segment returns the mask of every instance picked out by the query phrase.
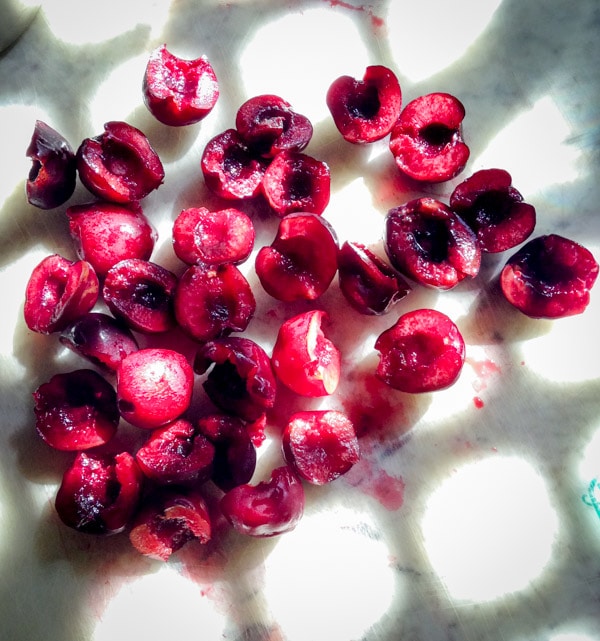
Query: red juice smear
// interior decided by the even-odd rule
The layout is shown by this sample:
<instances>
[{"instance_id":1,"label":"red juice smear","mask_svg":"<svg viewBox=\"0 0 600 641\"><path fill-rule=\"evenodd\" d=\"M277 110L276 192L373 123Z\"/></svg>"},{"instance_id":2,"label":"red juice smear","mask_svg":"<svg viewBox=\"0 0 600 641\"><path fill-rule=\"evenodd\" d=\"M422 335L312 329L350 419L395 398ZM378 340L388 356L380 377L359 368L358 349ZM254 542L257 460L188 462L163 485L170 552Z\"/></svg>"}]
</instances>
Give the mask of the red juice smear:
<instances>
[{"instance_id":1,"label":"red juice smear","mask_svg":"<svg viewBox=\"0 0 600 641\"><path fill-rule=\"evenodd\" d=\"M473 400L474 406L478 409L482 409L484 406L484 401L479 397L477 396L473 398Z\"/></svg>"},{"instance_id":2,"label":"red juice smear","mask_svg":"<svg viewBox=\"0 0 600 641\"><path fill-rule=\"evenodd\" d=\"M379 28L385 25L384 20L374 14L372 8L367 5L356 6L348 2L341 0L325 0L332 7L340 7L351 10L361 12L369 16L373 27Z\"/></svg>"}]
</instances>

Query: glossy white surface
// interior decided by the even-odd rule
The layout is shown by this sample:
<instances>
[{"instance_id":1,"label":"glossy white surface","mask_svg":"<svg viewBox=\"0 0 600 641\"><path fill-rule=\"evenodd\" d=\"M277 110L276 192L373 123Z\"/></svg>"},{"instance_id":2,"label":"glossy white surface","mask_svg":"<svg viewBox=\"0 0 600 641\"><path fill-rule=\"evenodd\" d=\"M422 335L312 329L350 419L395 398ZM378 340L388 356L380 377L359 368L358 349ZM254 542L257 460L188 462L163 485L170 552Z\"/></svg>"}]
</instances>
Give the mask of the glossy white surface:
<instances>
[{"instance_id":1,"label":"glossy white surface","mask_svg":"<svg viewBox=\"0 0 600 641\"><path fill-rule=\"evenodd\" d=\"M312 120L316 132L306 152L329 163L332 173L333 196L325 215L343 240L379 243L385 211L422 193L446 199L457 181L482 167L503 167L538 213L537 234L556 232L581 242L600 258L598 66L598 6L596 0L487 0L338 2L322 0L65 2L48 0L26 33L0 57L0 344L0 640L17 641L101 641L179 639L266 641L600 641L600 492L594 482L600 475L600 290L597 285L584 315L552 322L526 319L499 298L494 278L510 253L486 258L479 278L444 294L416 289L387 316L373 320L350 311L334 285L318 304L331 312L331 336L344 353L344 383L326 405L342 408L370 428L362 440L363 460L347 475L325 488L307 487L307 514L294 532L269 541L228 535L204 549L190 545L165 565L140 557L124 536L98 540L66 530L55 515L51 502L70 455L51 452L35 435L30 392L54 373L86 365L49 338L31 334L22 321L23 291L32 268L49 252L74 256L62 207L46 213L26 204L23 185L30 166L25 154L36 117L48 122L76 146L85 137L99 134L105 120L124 119L145 131L166 165L166 183L143 202L161 237L153 259L180 270L169 243L172 220L183 207L216 202L206 191L198 166L203 147L213 135L232 125L238 105L257 93L277 93ZM398 73L405 101L430 91L449 91L462 100L468 112L463 129L472 154L465 172L456 180L417 192L400 180L384 141L362 149L341 141L323 101L329 83L340 74L360 76L367 64L385 64ZM389 391L372 382L374 338L404 310L431 305L449 314L458 323L467 344L467 361L458 383L449 390L416 398ZM179 131L153 121L141 101L141 77L149 51L164 42L180 57L209 56L219 79L222 97L205 122ZM252 273L252 259L243 267L255 286L259 307L248 333L270 348L279 322L304 306L280 306L263 294ZM257 247L271 241L276 223L256 210ZM262 447L259 475L280 459L275 437ZM72 202L90 199L80 187ZM285 396L292 410L303 403Z\"/></svg>"}]
</instances>

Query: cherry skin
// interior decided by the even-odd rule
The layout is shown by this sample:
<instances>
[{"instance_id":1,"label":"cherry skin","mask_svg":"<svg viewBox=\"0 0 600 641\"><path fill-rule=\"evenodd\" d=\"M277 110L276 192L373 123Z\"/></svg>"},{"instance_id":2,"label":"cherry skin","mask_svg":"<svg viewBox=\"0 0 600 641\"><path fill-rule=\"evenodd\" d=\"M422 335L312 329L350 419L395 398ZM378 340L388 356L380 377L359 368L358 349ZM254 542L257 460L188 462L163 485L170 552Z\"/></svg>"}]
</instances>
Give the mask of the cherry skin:
<instances>
[{"instance_id":1,"label":"cherry skin","mask_svg":"<svg viewBox=\"0 0 600 641\"><path fill-rule=\"evenodd\" d=\"M410 291L410 287L402 277L388 264L363 244L349 241L345 241L338 255L338 274L339 286L345 298L355 310L364 315L380 315L388 313L394 304L403 299Z\"/></svg>"},{"instance_id":2,"label":"cherry skin","mask_svg":"<svg viewBox=\"0 0 600 641\"><path fill-rule=\"evenodd\" d=\"M105 276L109 269L122 260L133 258L149 260L158 237L156 230L144 214L142 209L138 203L130 203L126 205L111 203L89 203L70 207L66 211L71 235L75 243L79 257L88 261L100 277Z\"/></svg>"},{"instance_id":3,"label":"cherry skin","mask_svg":"<svg viewBox=\"0 0 600 641\"><path fill-rule=\"evenodd\" d=\"M32 163L26 182L26 195L29 203L44 210L55 208L65 203L72 195L76 186L76 165L75 152L67 140L54 129L42 121L36 120L33 134L26 152L26 156L31 159Z\"/></svg>"},{"instance_id":4,"label":"cherry skin","mask_svg":"<svg viewBox=\"0 0 600 641\"><path fill-rule=\"evenodd\" d=\"M383 332L376 340L375 348L380 354L380 360L376 372L377 377L394 389L408 393L421 393L437 391L449 387L458 379L464 363L465 355L465 345L461 334L454 322L446 315L438 311L430 309L418 309L402 315L393 326Z\"/></svg>"},{"instance_id":5,"label":"cherry skin","mask_svg":"<svg viewBox=\"0 0 600 641\"><path fill-rule=\"evenodd\" d=\"M138 343L134 335L126 325L112 316L99 312L89 312L76 319L61 332L59 339L62 344L100 368L110 372L115 372L123 358L139 349Z\"/></svg>"},{"instance_id":6,"label":"cherry skin","mask_svg":"<svg viewBox=\"0 0 600 641\"><path fill-rule=\"evenodd\" d=\"M272 355L272 365L278 379L293 391L303 396L316 397L332 394L336 389L340 380L341 354L332 341L325 337L322 326L328 319L328 315L321 309L302 313L284 322L279 329Z\"/></svg>"},{"instance_id":7,"label":"cherry skin","mask_svg":"<svg viewBox=\"0 0 600 641\"><path fill-rule=\"evenodd\" d=\"M152 115L164 124L171 126L184 126L196 123L202 120L212 111L219 97L219 86L214 70L205 55L192 60L186 60L169 52L165 44L154 49L150 56L144 73L142 89L144 102Z\"/></svg>"},{"instance_id":8,"label":"cherry skin","mask_svg":"<svg viewBox=\"0 0 600 641\"><path fill-rule=\"evenodd\" d=\"M123 359L117 371L117 386L118 406L122 417L133 425L145 429L153 429L164 425L180 417L189 407L192 395L194 379L193 369L184 356L178 352L165 348L145 348L131 354Z\"/></svg>"},{"instance_id":9,"label":"cherry skin","mask_svg":"<svg viewBox=\"0 0 600 641\"><path fill-rule=\"evenodd\" d=\"M524 314L533 318L542 318L555 319L582 313L589 306L590 292L598 276L599 266L591 252L580 244L557 234L550 234L537 237L529 241L512 256L508 259L500 275L501 290L507 300Z\"/></svg>"}]
</instances>

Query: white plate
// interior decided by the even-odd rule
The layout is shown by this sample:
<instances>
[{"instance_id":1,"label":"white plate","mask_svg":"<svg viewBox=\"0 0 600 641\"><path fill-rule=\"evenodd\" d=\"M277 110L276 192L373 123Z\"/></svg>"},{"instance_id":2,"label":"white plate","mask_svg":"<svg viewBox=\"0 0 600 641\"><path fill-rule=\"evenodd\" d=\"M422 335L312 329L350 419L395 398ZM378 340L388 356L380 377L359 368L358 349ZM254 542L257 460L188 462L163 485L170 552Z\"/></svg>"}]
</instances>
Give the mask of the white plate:
<instances>
[{"instance_id":1,"label":"white plate","mask_svg":"<svg viewBox=\"0 0 600 641\"><path fill-rule=\"evenodd\" d=\"M0 639L10 641L79 641L184 639L269 641L369 640L600 641L600 513L593 483L600 474L600 289L583 315L553 322L528 320L499 299L494 281L508 253L486 258L479 278L446 293L416 290L387 316L373 319L356 314L344 303L335 284L318 304L331 311L332 333L344 353L344 383L327 404L345 409L372 426L362 441L363 459L349 474L324 488L308 487L306 515L294 532L268 541L228 534L205 548L189 545L165 565L139 556L124 534L104 540L69 531L54 514L53 496L70 456L50 451L35 435L31 392L54 373L83 366L51 337L32 335L22 321L23 290L33 267L49 252L74 256L62 207L46 213L26 204L23 185L30 166L25 154L36 117L48 122L77 146L83 138L101 133L104 121L123 119L145 131L165 163L166 181L143 205L161 235L153 259L180 269L169 242L172 220L183 207L214 201L204 185L198 164L205 142L232 125L238 106L258 93L278 93L312 121L316 132L306 152L329 163L334 191L326 214L340 238L378 244L386 210L422 193L446 200L457 181L481 167L503 167L538 213L537 234L556 232L581 242L599 258L598 103L596 0L567 1L453 0L349 2L296 0L63 2L48 0L27 32L0 57L0 287L2 293L0 479ZM418 192L403 188L384 140L364 149L345 143L333 126L324 101L327 86L340 74L360 76L368 64L387 64L400 78L405 102L429 91L447 91L459 97L466 107L465 136L472 150L469 164L459 179ZM373 339L405 310L423 306L444 310L459 324L467 344L467 361L459 380L451 389L417 398L372 387ZM141 102L141 75L151 49L164 42L181 57L208 56L218 75L222 97L203 123L177 131L155 122ZM279 322L301 306L282 306L260 293L257 314L248 331L270 348ZM257 246L271 242L276 222L257 215ZM280 457L275 437L261 449L261 474ZM251 258L244 268L256 287ZM90 198L79 188L72 202Z\"/></svg>"}]
</instances>

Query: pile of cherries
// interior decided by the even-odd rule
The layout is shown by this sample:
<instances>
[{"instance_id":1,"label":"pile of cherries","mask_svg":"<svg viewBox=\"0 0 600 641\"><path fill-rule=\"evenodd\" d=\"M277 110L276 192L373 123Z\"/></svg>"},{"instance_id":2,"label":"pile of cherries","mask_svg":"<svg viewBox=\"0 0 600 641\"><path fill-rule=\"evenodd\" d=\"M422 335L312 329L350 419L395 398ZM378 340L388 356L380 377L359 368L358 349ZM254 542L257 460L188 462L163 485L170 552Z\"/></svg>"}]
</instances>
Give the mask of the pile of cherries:
<instances>
[{"instance_id":1,"label":"pile of cherries","mask_svg":"<svg viewBox=\"0 0 600 641\"><path fill-rule=\"evenodd\" d=\"M280 220L274 241L256 253L255 271L262 288L279 302L316 301L337 278L347 303L364 315L384 315L416 285L447 290L478 273L484 252L502 252L526 241L535 228L536 211L511 184L511 175L495 167L477 172L456 186L447 204L425 196L389 210L382 234L388 262L360 242L338 243L334 229L322 215L330 199L330 174L327 164L304 153L313 133L312 123L278 95L259 95L240 105L233 127L213 137L204 148L200 168L208 188L228 204L216 212L200 206L182 210L173 222L173 250L184 266L180 276L150 260L158 236L139 203L164 182L163 164L142 131L125 122L107 122L101 135L83 140L76 152L60 133L38 120L27 153L33 162L26 186L28 202L42 209L60 207L73 195L77 175L95 200L65 209L78 260L50 254L35 267L26 286L24 321L32 331L52 335L94 366L55 375L33 392L37 433L50 447L76 454L58 489L55 505L61 520L76 531L106 535L127 530L132 544L143 554L165 560L189 540L210 541L213 517L205 495L209 483L219 491L218 511L236 530L252 536L272 536L294 529L304 510L304 482L323 486L348 471L360 458L355 426L338 410L300 411L290 416L281 436L284 464L272 470L270 479L251 485L256 466L256 448L281 384L299 396L320 397L335 393L341 374L341 352L324 333L327 312L314 308L282 322L270 357L258 343L242 335L257 309L254 294L239 266L250 257L255 241L254 221L234 204L260 197ZM389 149L399 170L414 180L431 183L454 179L464 168L470 154L461 132L465 109L455 97L441 92L418 97L403 108L399 81L389 68L370 65L361 80L343 76L333 82L325 98L336 128L347 142L364 145L389 136ZM512 305L533 318L558 318L584 311L599 268L589 250L568 239L549 234L526 242L507 262L500 276L501 291ZM380 359L374 375L402 393L425 393L447 388L457 380L465 360L465 343L455 323L439 310L419 309L401 315L374 343ZM220 94L216 75L207 59L182 60L162 46L151 54L143 81L144 104L159 121L173 128L199 122L211 112ZM170 347L142 346L141 337L162 335L178 329L197 346L193 359ZM121 419L148 434L136 451L110 450ZM196 376L204 376L203 388L215 411L197 417L192 401Z\"/></svg>"}]
</instances>

